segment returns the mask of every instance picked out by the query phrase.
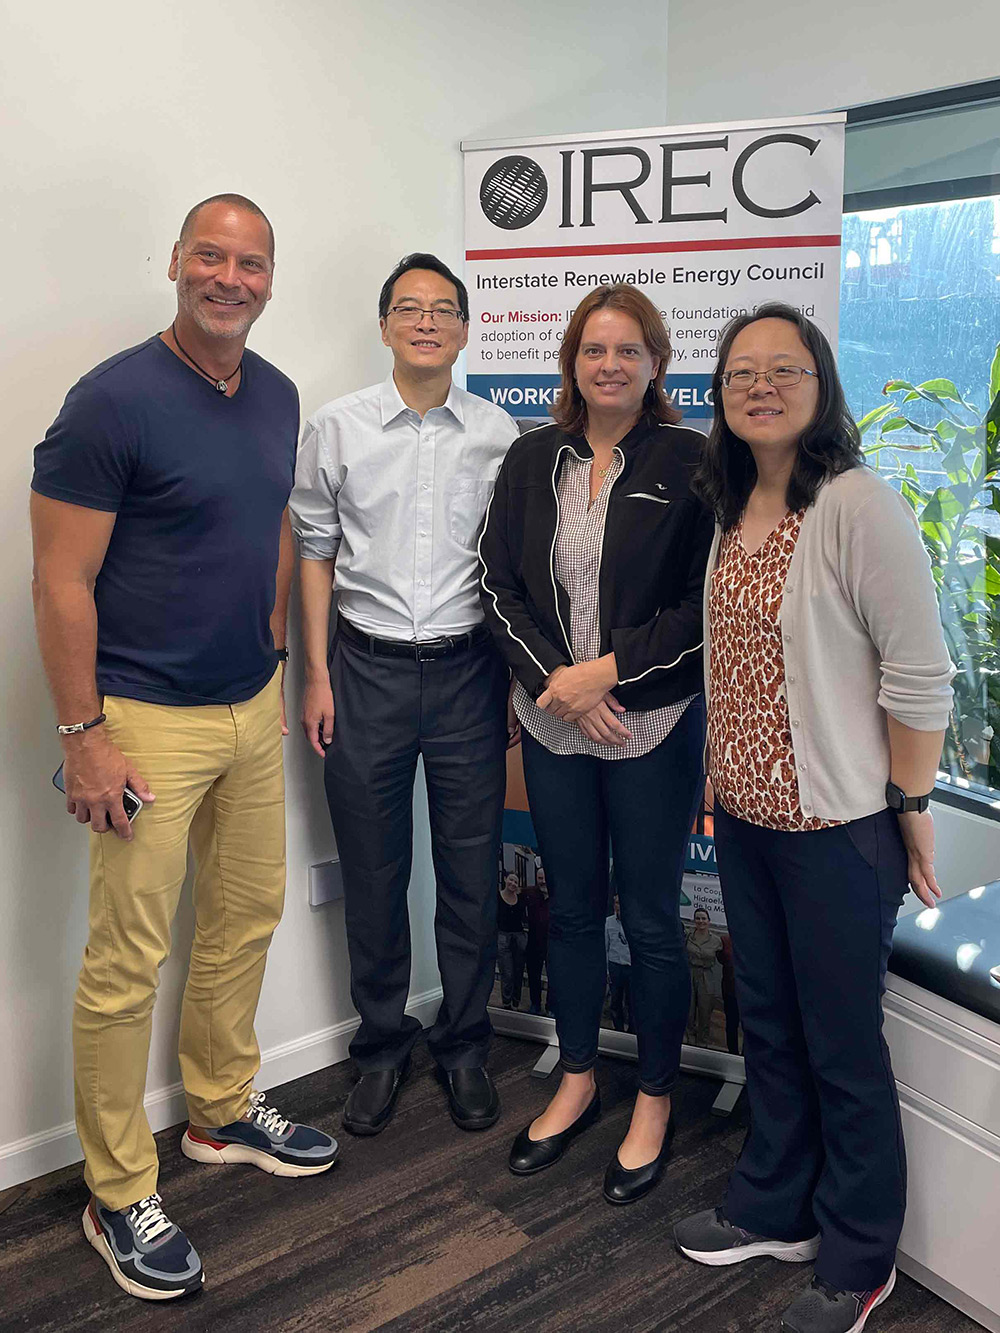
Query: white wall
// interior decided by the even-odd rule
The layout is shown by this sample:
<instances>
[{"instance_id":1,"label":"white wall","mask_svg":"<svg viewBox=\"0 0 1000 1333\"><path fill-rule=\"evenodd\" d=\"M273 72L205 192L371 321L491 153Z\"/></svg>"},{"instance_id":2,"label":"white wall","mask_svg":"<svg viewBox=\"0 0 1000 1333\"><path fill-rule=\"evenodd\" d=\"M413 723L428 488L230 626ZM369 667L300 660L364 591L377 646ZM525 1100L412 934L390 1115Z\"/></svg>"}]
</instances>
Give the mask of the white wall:
<instances>
[{"instance_id":1,"label":"white wall","mask_svg":"<svg viewBox=\"0 0 1000 1333\"><path fill-rule=\"evenodd\" d=\"M197 199L225 189L247 193L270 214L277 236L275 298L252 336L252 346L293 375L308 413L326 399L383 376L388 365L376 329L377 289L396 259L408 249L430 249L459 264L462 250L460 139L660 124L665 119L665 8L660 0L634 0L625 25L599 0L440 0L420 7L404 1L174 0L158 5L112 0L51 0L45 5L6 4L0 11L0 84L8 113L0 150L4 287L0 316L2 432L0 522L5 554L0 577L6 616L2 637L3 777L0 783L0 1055L0 1186L73 1158L69 1016L86 921L85 840L48 783L60 755L31 628L27 500L32 448L57 412L66 389L93 364L170 323L173 294L164 272L181 217ZM341 903L313 911L306 905L306 867L333 852L318 763L295 733L288 742L289 893L286 915L272 948L258 1024L267 1085L342 1056L351 1018ZM148 1084L157 1125L180 1117L173 1049L190 911L183 911L175 955L164 969ZM415 937L412 995L432 992L438 983L431 946L430 868L426 834L419 837L411 902Z\"/></svg>"},{"instance_id":2,"label":"white wall","mask_svg":"<svg viewBox=\"0 0 1000 1333\"><path fill-rule=\"evenodd\" d=\"M669 13L668 92L669 123L676 125L818 112L996 77L1000 22L998 6L975 0L887 0L875 5L868 0L773 0L762 6L745 5L732 0L672 0Z\"/></svg>"}]
</instances>

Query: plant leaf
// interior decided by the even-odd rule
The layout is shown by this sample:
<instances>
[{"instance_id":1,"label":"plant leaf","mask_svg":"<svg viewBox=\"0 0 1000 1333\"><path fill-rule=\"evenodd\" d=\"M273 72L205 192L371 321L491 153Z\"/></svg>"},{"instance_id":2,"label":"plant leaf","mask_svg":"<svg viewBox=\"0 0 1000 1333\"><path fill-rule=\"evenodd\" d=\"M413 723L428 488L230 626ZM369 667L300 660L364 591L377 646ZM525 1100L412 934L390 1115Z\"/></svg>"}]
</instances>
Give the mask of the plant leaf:
<instances>
[{"instance_id":1,"label":"plant leaf","mask_svg":"<svg viewBox=\"0 0 1000 1333\"><path fill-rule=\"evenodd\" d=\"M953 482L965 481L969 474L961 439L957 438L941 462L947 476Z\"/></svg>"},{"instance_id":2,"label":"plant leaf","mask_svg":"<svg viewBox=\"0 0 1000 1333\"><path fill-rule=\"evenodd\" d=\"M857 424L860 433L863 434L874 424L896 409L894 403L887 403L869 411Z\"/></svg>"},{"instance_id":3,"label":"plant leaf","mask_svg":"<svg viewBox=\"0 0 1000 1333\"><path fill-rule=\"evenodd\" d=\"M945 441L953 441L958 432L958 428L954 423L946 419L942 418L936 425L935 430L938 436Z\"/></svg>"},{"instance_id":4,"label":"plant leaf","mask_svg":"<svg viewBox=\"0 0 1000 1333\"><path fill-rule=\"evenodd\" d=\"M953 382L945 378L935 378L924 382L917 387L918 390L939 397L953 400L960 403L965 403Z\"/></svg>"},{"instance_id":5,"label":"plant leaf","mask_svg":"<svg viewBox=\"0 0 1000 1333\"><path fill-rule=\"evenodd\" d=\"M1000 389L995 393L990 407L984 419L984 423L986 434L986 455L987 471L991 474L996 471L999 462L1000 447ZM998 356L1000 356L1000 347L998 347Z\"/></svg>"}]
</instances>

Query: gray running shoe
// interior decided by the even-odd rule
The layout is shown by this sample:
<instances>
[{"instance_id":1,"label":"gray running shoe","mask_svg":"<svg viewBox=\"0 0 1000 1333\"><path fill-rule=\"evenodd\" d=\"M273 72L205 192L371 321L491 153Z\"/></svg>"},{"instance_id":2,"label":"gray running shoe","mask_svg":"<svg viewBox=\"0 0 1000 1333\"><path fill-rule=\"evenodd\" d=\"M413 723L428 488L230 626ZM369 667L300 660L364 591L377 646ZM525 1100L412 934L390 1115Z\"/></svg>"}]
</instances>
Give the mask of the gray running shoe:
<instances>
[{"instance_id":1,"label":"gray running shoe","mask_svg":"<svg viewBox=\"0 0 1000 1333\"><path fill-rule=\"evenodd\" d=\"M877 1289L861 1292L837 1290L819 1278L814 1278L811 1286L798 1297L784 1313L780 1327L785 1333L862 1333L870 1313L888 1298L895 1286L896 1272L894 1267L887 1281Z\"/></svg>"},{"instance_id":2,"label":"gray running shoe","mask_svg":"<svg viewBox=\"0 0 1000 1333\"><path fill-rule=\"evenodd\" d=\"M703 1211L677 1223L674 1228L675 1243L682 1253L694 1261L711 1266L726 1266L759 1256L770 1256L785 1262L809 1262L815 1258L819 1248L819 1235L802 1241L787 1242L756 1235L730 1223L724 1216L721 1207Z\"/></svg>"},{"instance_id":3,"label":"gray running shoe","mask_svg":"<svg viewBox=\"0 0 1000 1333\"><path fill-rule=\"evenodd\" d=\"M199 1256L185 1236L162 1211L160 1195L153 1194L122 1210L111 1210L92 1198L83 1215L83 1229L87 1240L106 1262L116 1283L130 1295L149 1300L167 1300L201 1290L204 1278Z\"/></svg>"},{"instance_id":4,"label":"gray running shoe","mask_svg":"<svg viewBox=\"0 0 1000 1333\"><path fill-rule=\"evenodd\" d=\"M339 1145L333 1137L312 1127L293 1123L282 1117L276 1108L267 1105L264 1092L253 1092L245 1116L239 1121L204 1132L188 1127L181 1139L181 1150L189 1159L212 1164L251 1163L272 1174L289 1177L300 1177L325 1172L332 1167L339 1153Z\"/></svg>"}]
</instances>

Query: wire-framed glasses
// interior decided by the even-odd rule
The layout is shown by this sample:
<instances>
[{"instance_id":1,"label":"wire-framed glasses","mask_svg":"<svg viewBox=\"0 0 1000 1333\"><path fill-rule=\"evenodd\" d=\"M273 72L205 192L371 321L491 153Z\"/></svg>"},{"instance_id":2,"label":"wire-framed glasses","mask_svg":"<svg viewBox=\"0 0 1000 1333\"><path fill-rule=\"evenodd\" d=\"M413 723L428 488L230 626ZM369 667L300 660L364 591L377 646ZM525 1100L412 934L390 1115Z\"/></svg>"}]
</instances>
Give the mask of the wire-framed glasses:
<instances>
[{"instance_id":1,"label":"wire-framed glasses","mask_svg":"<svg viewBox=\"0 0 1000 1333\"><path fill-rule=\"evenodd\" d=\"M817 373L803 367L789 365L772 368L766 371L758 372L748 369L741 369L725 372L721 377L723 386L729 390L748 391L756 385L758 379L762 377L773 387L778 388L791 387L799 383L804 375L818 378Z\"/></svg>"},{"instance_id":2,"label":"wire-framed glasses","mask_svg":"<svg viewBox=\"0 0 1000 1333\"><path fill-rule=\"evenodd\" d=\"M461 318L460 312L452 308L445 307L430 309L423 309L413 304L402 304L390 307L389 313L395 316L401 324L414 325L426 315L443 328L454 327Z\"/></svg>"}]
</instances>

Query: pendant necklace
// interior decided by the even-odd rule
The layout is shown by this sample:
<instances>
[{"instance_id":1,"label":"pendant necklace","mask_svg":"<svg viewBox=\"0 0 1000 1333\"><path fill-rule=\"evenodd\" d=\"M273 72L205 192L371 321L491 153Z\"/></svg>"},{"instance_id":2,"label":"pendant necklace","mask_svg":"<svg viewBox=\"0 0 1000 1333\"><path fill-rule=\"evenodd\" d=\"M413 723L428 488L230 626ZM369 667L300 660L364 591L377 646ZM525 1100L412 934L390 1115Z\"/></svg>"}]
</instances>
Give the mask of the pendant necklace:
<instances>
[{"instance_id":1,"label":"pendant necklace","mask_svg":"<svg viewBox=\"0 0 1000 1333\"><path fill-rule=\"evenodd\" d=\"M613 457L611 462L606 468L600 468L596 466L596 456L593 465L598 476L602 478L606 478L610 471L613 464ZM588 437L584 434L584 438L593 451L593 446L591 445Z\"/></svg>"},{"instance_id":2,"label":"pendant necklace","mask_svg":"<svg viewBox=\"0 0 1000 1333\"><path fill-rule=\"evenodd\" d=\"M217 391L223 394L228 393L229 383L242 369L243 360L242 356L238 365L232 373L222 378L218 379L207 372L182 346L177 335L174 321L171 327L171 332L178 349L197 371L213 384Z\"/></svg>"}]
</instances>

